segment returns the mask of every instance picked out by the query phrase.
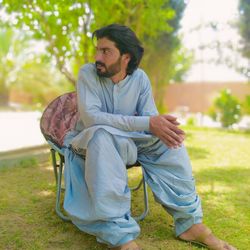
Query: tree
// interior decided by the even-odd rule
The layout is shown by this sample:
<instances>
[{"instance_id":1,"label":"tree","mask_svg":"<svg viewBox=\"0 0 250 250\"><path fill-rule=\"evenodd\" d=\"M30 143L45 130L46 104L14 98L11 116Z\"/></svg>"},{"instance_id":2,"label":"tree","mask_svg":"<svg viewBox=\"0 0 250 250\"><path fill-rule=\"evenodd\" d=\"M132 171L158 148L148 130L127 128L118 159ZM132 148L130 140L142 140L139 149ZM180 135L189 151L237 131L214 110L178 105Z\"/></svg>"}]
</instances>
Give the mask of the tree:
<instances>
[{"instance_id":1,"label":"tree","mask_svg":"<svg viewBox=\"0 0 250 250\"><path fill-rule=\"evenodd\" d=\"M171 28L170 32L165 30L160 31L157 37L147 37L146 44L146 52L148 49L148 53L145 55L146 59L143 64L149 73L151 77L154 90L155 100L160 112L165 112L166 110L164 103L164 99L165 93L164 88L166 85L166 83L178 81L178 82L182 81L192 62L192 57L182 45L181 43L181 39L178 35L178 31L180 28L180 21L183 15L186 5L184 1L180 0L172 0L165 3L175 11L175 17L168 21Z\"/></svg>"},{"instance_id":2,"label":"tree","mask_svg":"<svg viewBox=\"0 0 250 250\"><path fill-rule=\"evenodd\" d=\"M246 99L243 101L242 107L243 105L243 110L244 114L249 115L250 115L250 95L248 95L244 98Z\"/></svg>"},{"instance_id":3,"label":"tree","mask_svg":"<svg viewBox=\"0 0 250 250\"><path fill-rule=\"evenodd\" d=\"M240 120L242 115L241 111L241 107L239 102L237 98L232 95L230 90L229 89L225 89L221 91L218 97L214 100L214 104L210 109L210 116L215 120L219 119L223 127L227 128L236 123Z\"/></svg>"},{"instance_id":4,"label":"tree","mask_svg":"<svg viewBox=\"0 0 250 250\"><path fill-rule=\"evenodd\" d=\"M31 59L26 61L21 70L17 76L16 81L12 84L11 88L12 92L25 93L28 98L27 102L22 102L23 106L28 106L28 108L34 108L36 109L43 108L52 100L56 97L66 92L73 91L73 85L70 85L66 79L56 68L52 66L50 61L47 61L47 58L40 55L36 55Z\"/></svg>"},{"instance_id":5,"label":"tree","mask_svg":"<svg viewBox=\"0 0 250 250\"><path fill-rule=\"evenodd\" d=\"M8 106L10 91L15 90L19 92L26 92L36 105L46 105L53 97L70 89L67 85L61 74L59 76L56 69L52 67L52 63L48 59L47 55L35 54L31 47L35 45L28 37L9 27L3 27L0 31L0 106Z\"/></svg>"},{"instance_id":6,"label":"tree","mask_svg":"<svg viewBox=\"0 0 250 250\"><path fill-rule=\"evenodd\" d=\"M15 33L13 29L8 28L4 28L0 26L1 30L0 31L0 69L1 67L0 74L0 106L7 106L9 99L9 93L11 84L16 80L18 72L19 72L25 60L25 50L27 47L27 41L24 37L19 34Z\"/></svg>"},{"instance_id":7,"label":"tree","mask_svg":"<svg viewBox=\"0 0 250 250\"><path fill-rule=\"evenodd\" d=\"M8 102L8 95L9 97L8 88L8 83L9 79L8 74L9 73L8 66L10 66L13 64L9 61L8 57L9 47L10 42L10 38L11 34L9 32L1 31L0 34L0 65L1 69L0 74L0 106L6 105Z\"/></svg>"},{"instance_id":8,"label":"tree","mask_svg":"<svg viewBox=\"0 0 250 250\"><path fill-rule=\"evenodd\" d=\"M239 12L239 16L238 29L242 39L241 42L241 47L240 51L243 57L245 57L248 61L248 66L244 70L245 75L247 76L249 81L250 81L250 29L249 25L250 21L250 0L239 0L239 8L238 6Z\"/></svg>"},{"instance_id":9,"label":"tree","mask_svg":"<svg viewBox=\"0 0 250 250\"><path fill-rule=\"evenodd\" d=\"M164 80L168 80L174 77L177 71L182 75L181 71L174 70L173 64L181 63L183 56L180 56L181 48L181 44L176 32L185 7L184 0L173 1L175 0L115 0L111 1L107 0L70 1L62 1L52 0L48 1L36 0L23 1L9 0L3 0L2 4L5 11L14 16L15 22L15 26L30 34L33 38L45 41L48 54L55 60L58 68L67 78L71 83L75 84L77 72L82 64L93 60L94 48L91 38L92 31L102 26L112 23L120 23L130 26L136 33L148 50L145 55L144 65L146 66L146 70L150 69L150 76L158 90L158 80L161 86ZM157 65L158 70L151 70L153 57ZM165 77L160 79L159 71ZM167 78L166 75L172 75Z\"/></svg>"}]
</instances>

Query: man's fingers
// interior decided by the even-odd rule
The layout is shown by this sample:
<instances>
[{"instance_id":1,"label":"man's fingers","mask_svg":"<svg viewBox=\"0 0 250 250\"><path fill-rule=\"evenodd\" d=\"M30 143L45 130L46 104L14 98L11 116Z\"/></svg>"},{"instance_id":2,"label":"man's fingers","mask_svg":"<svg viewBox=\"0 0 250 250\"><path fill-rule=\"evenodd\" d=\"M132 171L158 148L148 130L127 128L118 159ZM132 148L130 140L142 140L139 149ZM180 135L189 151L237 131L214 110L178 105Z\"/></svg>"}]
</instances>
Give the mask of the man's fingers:
<instances>
[{"instance_id":1,"label":"man's fingers","mask_svg":"<svg viewBox=\"0 0 250 250\"><path fill-rule=\"evenodd\" d=\"M168 126L169 128L177 134L179 135L180 134L184 135L186 133L184 131L179 128L175 125L170 123Z\"/></svg>"},{"instance_id":2,"label":"man's fingers","mask_svg":"<svg viewBox=\"0 0 250 250\"><path fill-rule=\"evenodd\" d=\"M173 124L178 126L179 125L181 124L177 121L177 117L170 115L164 115L164 117L165 119Z\"/></svg>"},{"instance_id":3,"label":"man's fingers","mask_svg":"<svg viewBox=\"0 0 250 250\"><path fill-rule=\"evenodd\" d=\"M178 136L180 135L177 135L174 131L170 130L167 131L168 136L172 138L176 143L181 143L182 141L181 137Z\"/></svg>"},{"instance_id":4,"label":"man's fingers","mask_svg":"<svg viewBox=\"0 0 250 250\"><path fill-rule=\"evenodd\" d=\"M169 125L165 127L165 133L169 134L171 136L177 140L178 141L182 142L182 137L179 136L181 135L185 135L184 131L180 129L174 125L172 124L167 124Z\"/></svg>"},{"instance_id":5,"label":"man's fingers","mask_svg":"<svg viewBox=\"0 0 250 250\"><path fill-rule=\"evenodd\" d=\"M164 118L170 121L176 121L177 119L177 117L170 115L163 115Z\"/></svg>"},{"instance_id":6,"label":"man's fingers","mask_svg":"<svg viewBox=\"0 0 250 250\"><path fill-rule=\"evenodd\" d=\"M163 132L161 137L163 137L165 141L166 140L170 142L172 146L180 146L180 145L183 141L183 137L180 136L170 129L166 128L165 128Z\"/></svg>"},{"instance_id":7,"label":"man's fingers","mask_svg":"<svg viewBox=\"0 0 250 250\"><path fill-rule=\"evenodd\" d=\"M177 146L179 143L177 139L175 139L177 138L172 135L166 134L165 136L167 140L172 144L170 145Z\"/></svg>"},{"instance_id":8,"label":"man's fingers","mask_svg":"<svg viewBox=\"0 0 250 250\"><path fill-rule=\"evenodd\" d=\"M172 148L177 148L181 146L181 143L177 143L176 141L172 141L174 140L168 136L164 136L164 137L160 139L164 142L163 143L167 145L168 147L174 149Z\"/></svg>"},{"instance_id":9,"label":"man's fingers","mask_svg":"<svg viewBox=\"0 0 250 250\"><path fill-rule=\"evenodd\" d=\"M178 126L179 125L181 124L177 121L170 121L171 123Z\"/></svg>"},{"instance_id":10,"label":"man's fingers","mask_svg":"<svg viewBox=\"0 0 250 250\"><path fill-rule=\"evenodd\" d=\"M169 136L165 134L160 138L169 148L173 148L178 146L178 144L174 139Z\"/></svg>"},{"instance_id":11,"label":"man's fingers","mask_svg":"<svg viewBox=\"0 0 250 250\"><path fill-rule=\"evenodd\" d=\"M179 135L185 135L185 132L182 130L178 128L174 128L175 133L177 133Z\"/></svg>"}]
</instances>

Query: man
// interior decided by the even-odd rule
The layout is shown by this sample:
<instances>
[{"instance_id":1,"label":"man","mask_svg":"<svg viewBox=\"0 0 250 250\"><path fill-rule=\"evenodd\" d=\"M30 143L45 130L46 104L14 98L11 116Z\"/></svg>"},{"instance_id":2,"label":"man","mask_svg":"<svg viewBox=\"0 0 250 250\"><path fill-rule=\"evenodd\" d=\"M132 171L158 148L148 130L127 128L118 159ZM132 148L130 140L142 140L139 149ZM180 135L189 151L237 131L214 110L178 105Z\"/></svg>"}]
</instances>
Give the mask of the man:
<instances>
[{"instance_id":1,"label":"man","mask_svg":"<svg viewBox=\"0 0 250 250\"><path fill-rule=\"evenodd\" d=\"M139 234L140 228L130 213L130 191L127 185L127 176L126 165L135 163L137 159L141 163L147 183L152 190L156 199L174 218L176 235L179 239L199 243L216 250L236 249L215 237L211 232L202 222L202 212L200 200L195 190L195 186L191 167L186 150L183 144L184 132L178 127L178 123L175 117L168 115L159 115L153 100L150 82L147 76L138 66L143 55L143 49L133 31L125 26L113 24L97 30L93 33L93 38L97 38L96 53L96 63L84 65L80 71L77 87L78 105L80 117L74 132L68 135L66 144L71 145L73 150L66 150L66 164L65 175L66 189L64 207L77 227L86 232L95 236L99 242L107 244L110 248L122 250L140 250L139 246L134 241ZM85 160L78 156L86 150Z\"/></svg>"}]
</instances>

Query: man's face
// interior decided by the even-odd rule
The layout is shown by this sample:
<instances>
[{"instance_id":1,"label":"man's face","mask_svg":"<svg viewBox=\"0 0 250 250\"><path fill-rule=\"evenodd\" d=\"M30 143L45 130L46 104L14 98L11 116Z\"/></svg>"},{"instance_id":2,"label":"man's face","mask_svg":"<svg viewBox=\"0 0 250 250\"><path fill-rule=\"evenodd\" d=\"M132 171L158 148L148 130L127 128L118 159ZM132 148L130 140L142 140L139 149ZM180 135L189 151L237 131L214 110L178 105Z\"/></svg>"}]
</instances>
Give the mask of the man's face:
<instances>
[{"instance_id":1,"label":"man's face","mask_svg":"<svg viewBox=\"0 0 250 250\"><path fill-rule=\"evenodd\" d=\"M123 60L122 56L119 51L115 45L115 43L105 37L103 38L98 39L96 49L96 55L95 55L97 74L100 76L109 78L119 73L124 66L123 65L122 60Z\"/></svg>"}]
</instances>

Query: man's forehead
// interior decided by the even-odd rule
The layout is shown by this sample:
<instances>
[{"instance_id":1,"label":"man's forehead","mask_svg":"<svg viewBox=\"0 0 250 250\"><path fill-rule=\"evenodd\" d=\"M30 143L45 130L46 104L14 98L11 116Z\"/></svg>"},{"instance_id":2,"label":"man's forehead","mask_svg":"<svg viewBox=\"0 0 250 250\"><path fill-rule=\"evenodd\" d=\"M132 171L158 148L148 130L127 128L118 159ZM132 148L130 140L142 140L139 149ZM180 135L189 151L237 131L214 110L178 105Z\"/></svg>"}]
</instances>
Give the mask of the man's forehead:
<instances>
[{"instance_id":1,"label":"man's forehead","mask_svg":"<svg viewBox=\"0 0 250 250\"><path fill-rule=\"evenodd\" d=\"M96 46L98 48L116 48L116 46L114 42L105 37L101 38L100 37L97 41Z\"/></svg>"}]
</instances>

